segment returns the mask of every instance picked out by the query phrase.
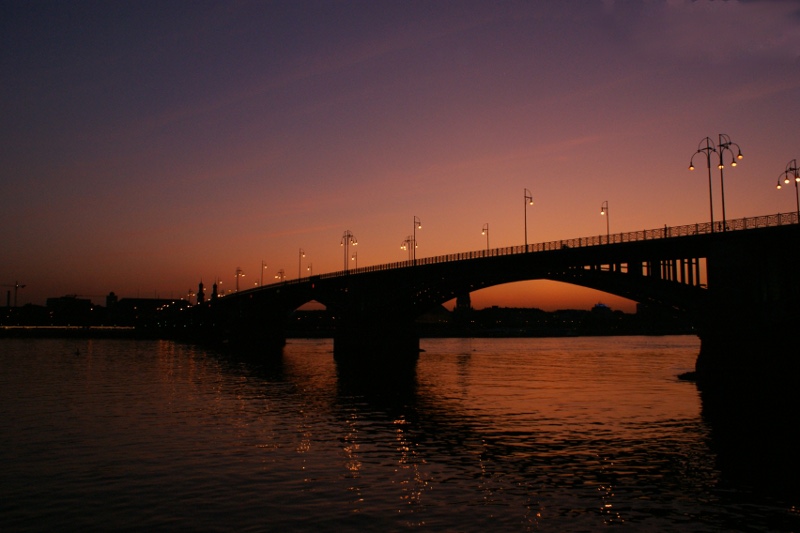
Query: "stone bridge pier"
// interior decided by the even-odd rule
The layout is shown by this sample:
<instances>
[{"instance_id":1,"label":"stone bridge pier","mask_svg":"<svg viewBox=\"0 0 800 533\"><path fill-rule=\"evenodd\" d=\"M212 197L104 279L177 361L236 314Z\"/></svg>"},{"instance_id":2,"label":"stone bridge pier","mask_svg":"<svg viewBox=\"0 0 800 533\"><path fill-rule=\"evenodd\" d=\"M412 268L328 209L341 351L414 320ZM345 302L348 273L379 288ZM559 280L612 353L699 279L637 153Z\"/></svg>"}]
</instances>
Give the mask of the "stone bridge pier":
<instances>
[{"instance_id":1,"label":"stone bridge pier","mask_svg":"<svg viewBox=\"0 0 800 533\"><path fill-rule=\"evenodd\" d=\"M412 310L413 298L409 296L412 292L408 284L408 278L404 276L401 280L389 280L374 284L364 284L350 279L339 292L337 298L326 301L335 321L333 340L334 357L337 362L389 367L418 361L420 347L419 336L415 323L416 313Z\"/></svg>"},{"instance_id":2,"label":"stone bridge pier","mask_svg":"<svg viewBox=\"0 0 800 533\"><path fill-rule=\"evenodd\" d=\"M713 379L731 377L758 378L797 377L800 366L800 352L798 348L798 327L800 323L800 267L795 236L776 228L773 232L753 235L746 239L741 233L735 241L721 235L711 246L707 256L708 298L698 320L701 349L696 366L698 377Z\"/></svg>"},{"instance_id":3,"label":"stone bridge pier","mask_svg":"<svg viewBox=\"0 0 800 533\"><path fill-rule=\"evenodd\" d=\"M363 322L355 322L338 325L333 339L334 347L334 357L337 362L348 362L387 365L416 362L419 356L420 346L420 340L413 321L405 320L401 321L394 321L388 322L371 320Z\"/></svg>"}]
</instances>

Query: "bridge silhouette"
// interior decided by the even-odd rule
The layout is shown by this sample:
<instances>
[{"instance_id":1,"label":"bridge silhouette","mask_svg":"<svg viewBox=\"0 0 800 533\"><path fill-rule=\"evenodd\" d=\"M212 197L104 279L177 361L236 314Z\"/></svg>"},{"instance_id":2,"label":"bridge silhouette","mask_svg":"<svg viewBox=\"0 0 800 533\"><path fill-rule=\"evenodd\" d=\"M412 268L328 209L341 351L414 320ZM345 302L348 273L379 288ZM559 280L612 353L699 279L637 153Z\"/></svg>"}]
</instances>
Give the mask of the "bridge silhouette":
<instances>
[{"instance_id":1,"label":"bridge silhouette","mask_svg":"<svg viewBox=\"0 0 800 533\"><path fill-rule=\"evenodd\" d=\"M443 255L327 273L248 289L199 303L179 319L162 319L162 327L176 329L198 340L271 348L284 346L289 318L295 309L313 300L325 305L334 318L334 356L337 360L390 362L416 360L420 350L414 321L428 310L459 296L494 285L527 280L552 280L588 287L684 315L697 329L702 344L696 366L699 374L716 375L731 372L781 371L798 369L794 326L800 317L800 262L797 257L800 229L797 212L731 220L721 223L703 223Z\"/></svg>"}]
</instances>

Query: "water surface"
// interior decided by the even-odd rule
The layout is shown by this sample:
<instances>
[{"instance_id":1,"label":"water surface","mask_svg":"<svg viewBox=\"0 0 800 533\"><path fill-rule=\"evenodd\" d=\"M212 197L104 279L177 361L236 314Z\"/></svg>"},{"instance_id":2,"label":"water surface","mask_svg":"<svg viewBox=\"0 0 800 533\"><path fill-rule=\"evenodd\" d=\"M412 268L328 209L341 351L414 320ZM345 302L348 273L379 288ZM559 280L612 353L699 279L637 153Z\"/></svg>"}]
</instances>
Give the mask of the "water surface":
<instances>
[{"instance_id":1,"label":"water surface","mask_svg":"<svg viewBox=\"0 0 800 533\"><path fill-rule=\"evenodd\" d=\"M487 531L593 531L607 527L655 531L796 530L799 524L795 492L769 489L780 472L765 471L759 460L772 448L785 449L785 432L772 433L762 449L730 450L728 427L704 414L704 397L695 384L676 377L693 368L700 342L693 336L548 339L426 339L415 372L389 377L368 373L355 374L334 364L331 340L290 340L281 357L254 362L170 341L5 339L0 342L0 523L5 531L40 531L49 529L255 531ZM741 475L755 470L762 476Z\"/></svg>"}]
</instances>

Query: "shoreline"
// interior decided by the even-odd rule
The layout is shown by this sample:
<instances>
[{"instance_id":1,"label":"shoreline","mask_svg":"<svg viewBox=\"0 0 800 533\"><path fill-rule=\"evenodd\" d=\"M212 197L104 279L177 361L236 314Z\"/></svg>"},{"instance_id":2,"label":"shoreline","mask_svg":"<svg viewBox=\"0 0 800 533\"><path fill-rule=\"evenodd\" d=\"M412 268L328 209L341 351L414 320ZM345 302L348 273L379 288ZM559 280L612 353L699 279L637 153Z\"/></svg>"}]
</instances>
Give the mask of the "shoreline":
<instances>
[{"instance_id":1,"label":"shoreline","mask_svg":"<svg viewBox=\"0 0 800 533\"><path fill-rule=\"evenodd\" d=\"M148 339L157 338L172 339L170 335L155 335L152 330L144 331L131 326L0 326L0 339L7 338L117 338ZM509 331L503 332L488 332L474 331L459 334L455 332L439 333L425 333L420 335L420 339L431 338L555 338L619 336L648 336L697 335L693 332L661 332L655 333L610 331L606 332L575 332L561 333L555 332L530 334ZM333 338L333 335L321 334L303 334L295 332L286 336L287 339L306 339Z\"/></svg>"},{"instance_id":2,"label":"shoreline","mask_svg":"<svg viewBox=\"0 0 800 533\"><path fill-rule=\"evenodd\" d=\"M123 326L0 326L0 339L5 338L143 338L144 336L133 327Z\"/></svg>"}]
</instances>

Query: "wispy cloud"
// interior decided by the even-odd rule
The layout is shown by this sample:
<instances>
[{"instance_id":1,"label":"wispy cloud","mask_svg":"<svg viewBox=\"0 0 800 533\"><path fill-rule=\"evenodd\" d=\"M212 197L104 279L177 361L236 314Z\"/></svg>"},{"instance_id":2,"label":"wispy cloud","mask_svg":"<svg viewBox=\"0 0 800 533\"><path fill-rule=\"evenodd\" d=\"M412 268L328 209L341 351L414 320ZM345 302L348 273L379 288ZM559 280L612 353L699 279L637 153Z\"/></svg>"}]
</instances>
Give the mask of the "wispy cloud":
<instances>
[{"instance_id":1,"label":"wispy cloud","mask_svg":"<svg viewBox=\"0 0 800 533\"><path fill-rule=\"evenodd\" d=\"M681 0L670 0L664 3L646 3L638 15L631 17L632 29L631 36L641 50L655 57L670 58L679 61L700 60L715 64L738 64L751 59L796 60L800 55L800 5L794 1L780 1L748 2L734 0L722 2ZM625 6L616 6L613 10L622 11Z\"/></svg>"},{"instance_id":2,"label":"wispy cloud","mask_svg":"<svg viewBox=\"0 0 800 533\"><path fill-rule=\"evenodd\" d=\"M774 81L758 80L753 80L729 92L725 95L725 99L730 103L740 103L744 102L764 99L781 93L800 90L800 80L788 80L783 83L775 83Z\"/></svg>"}]
</instances>

